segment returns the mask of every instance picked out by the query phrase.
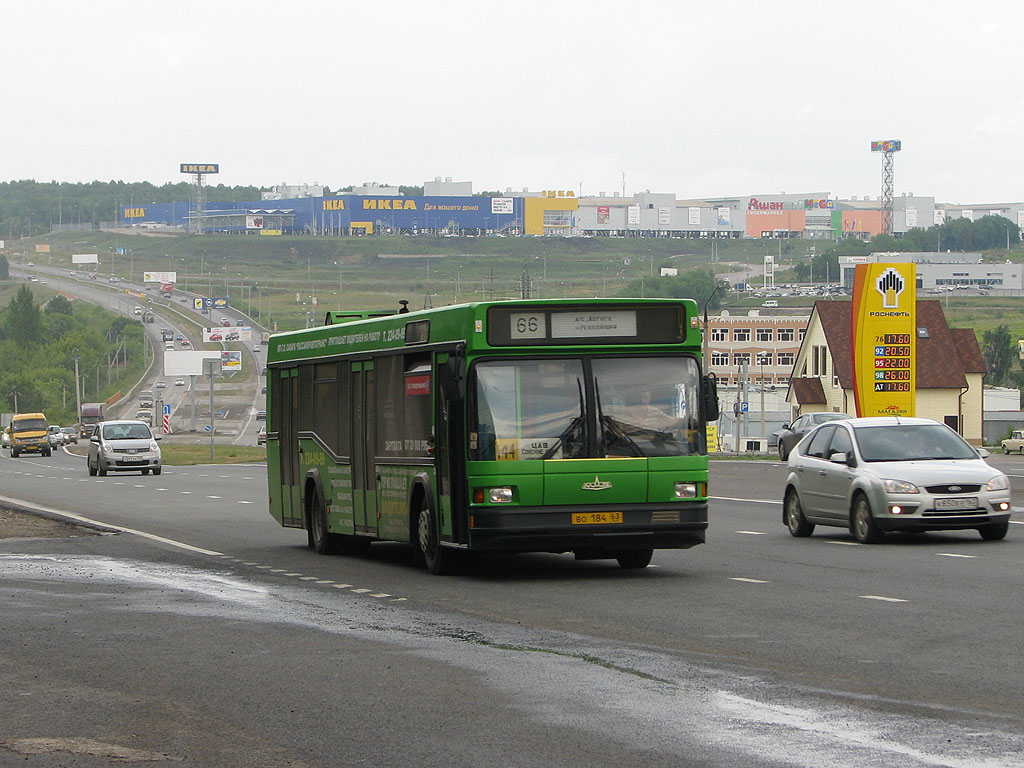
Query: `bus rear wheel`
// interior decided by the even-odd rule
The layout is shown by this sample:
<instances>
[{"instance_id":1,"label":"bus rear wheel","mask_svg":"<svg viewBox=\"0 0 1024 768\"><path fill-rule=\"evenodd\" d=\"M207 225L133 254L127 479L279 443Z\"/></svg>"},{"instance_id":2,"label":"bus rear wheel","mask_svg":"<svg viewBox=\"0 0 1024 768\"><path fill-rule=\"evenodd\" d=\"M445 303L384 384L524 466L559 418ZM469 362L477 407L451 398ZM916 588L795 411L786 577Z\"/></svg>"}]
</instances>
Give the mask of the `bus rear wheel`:
<instances>
[{"instance_id":1,"label":"bus rear wheel","mask_svg":"<svg viewBox=\"0 0 1024 768\"><path fill-rule=\"evenodd\" d=\"M417 535L418 559L422 559L429 573L436 575L442 575L449 572L451 555L444 552L439 539L433 512L426 498L422 497L420 501L420 508L417 515Z\"/></svg>"},{"instance_id":2,"label":"bus rear wheel","mask_svg":"<svg viewBox=\"0 0 1024 768\"><path fill-rule=\"evenodd\" d=\"M311 499L308 516L309 536L309 544L318 554L331 555L338 551L337 537L328 531L326 516L326 507L320 495L317 491Z\"/></svg>"},{"instance_id":3,"label":"bus rear wheel","mask_svg":"<svg viewBox=\"0 0 1024 768\"><path fill-rule=\"evenodd\" d=\"M616 559L622 569L642 569L647 567L652 559L653 549L640 549L636 550L628 550L619 552L616 556Z\"/></svg>"}]
</instances>

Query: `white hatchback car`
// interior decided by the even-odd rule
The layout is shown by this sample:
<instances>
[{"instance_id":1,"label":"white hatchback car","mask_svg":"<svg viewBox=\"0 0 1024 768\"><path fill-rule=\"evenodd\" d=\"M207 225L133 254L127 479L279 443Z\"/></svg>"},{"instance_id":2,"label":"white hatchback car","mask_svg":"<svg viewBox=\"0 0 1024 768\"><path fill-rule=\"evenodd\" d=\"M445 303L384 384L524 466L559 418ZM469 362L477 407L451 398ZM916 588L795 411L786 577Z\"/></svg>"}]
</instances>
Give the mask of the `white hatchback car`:
<instances>
[{"instance_id":1,"label":"white hatchback car","mask_svg":"<svg viewBox=\"0 0 1024 768\"><path fill-rule=\"evenodd\" d=\"M794 537L810 536L816 525L846 527L860 543L877 543L885 532L976 529L984 540L1001 540L1007 535L1011 508L1010 484L1007 476L984 461L981 454L950 427L926 418L876 417L832 421L821 425L807 435L788 456L788 476L784 493L783 520Z\"/></svg>"},{"instance_id":2,"label":"white hatchback car","mask_svg":"<svg viewBox=\"0 0 1024 768\"><path fill-rule=\"evenodd\" d=\"M145 475L151 471L155 475L161 474L162 468L160 448L157 441L161 439L161 435L154 435L149 425L140 420L120 420L100 422L90 439L87 461L88 474L105 476L108 471L140 471Z\"/></svg>"}]
</instances>

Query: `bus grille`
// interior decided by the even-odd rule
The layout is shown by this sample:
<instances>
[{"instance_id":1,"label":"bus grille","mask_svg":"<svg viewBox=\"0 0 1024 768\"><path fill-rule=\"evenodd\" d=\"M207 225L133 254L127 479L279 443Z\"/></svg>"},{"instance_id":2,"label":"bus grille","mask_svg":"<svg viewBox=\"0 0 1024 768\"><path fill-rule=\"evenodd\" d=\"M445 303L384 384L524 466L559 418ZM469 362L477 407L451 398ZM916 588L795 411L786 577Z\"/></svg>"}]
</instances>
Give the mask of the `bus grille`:
<instances>
[{"instance_id":1,"label":"bus grille","mask_svg":"<svg viewBox=\"0 0 1024 768\"><path fill-rule=\"evenodd\" d=\"M667 510L669 511L654 511L651 515L651 523L678 523L680 519L678 511Z\"/></svg>"}]
</instances>

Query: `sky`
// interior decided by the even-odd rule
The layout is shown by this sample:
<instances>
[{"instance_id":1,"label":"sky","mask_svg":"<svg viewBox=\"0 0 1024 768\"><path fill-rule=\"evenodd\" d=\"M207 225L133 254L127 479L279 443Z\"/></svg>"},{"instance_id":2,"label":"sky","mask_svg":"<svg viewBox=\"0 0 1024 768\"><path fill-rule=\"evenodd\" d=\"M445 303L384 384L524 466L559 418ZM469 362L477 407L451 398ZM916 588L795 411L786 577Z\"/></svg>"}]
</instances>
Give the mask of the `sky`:
<instances>
[{"instance_id":1,"label":"sky","mask_svg":"<svg viewBox=\"0 0 1024 768\"><path fill-rule=\"evenodd\" d=\"M324 184L334 189L364 182L415 186L439 176L473 183L473 190L572 190L577 194L667 192L682 199L781 193L877 197L881 191L881 155L870 153L871 140L900 139L903 149L895 155L894 192L935 197L938 202L967 204L1024 201L1024 69L1020 47L1024 5L1020 0L864 2L772 0L703 3L653 0L465 1L170 0L6 3L3 13L0 180L177 182L180 163L219 163L221 173L208 181L227 185Z\"/></svg>"}]
</instances>

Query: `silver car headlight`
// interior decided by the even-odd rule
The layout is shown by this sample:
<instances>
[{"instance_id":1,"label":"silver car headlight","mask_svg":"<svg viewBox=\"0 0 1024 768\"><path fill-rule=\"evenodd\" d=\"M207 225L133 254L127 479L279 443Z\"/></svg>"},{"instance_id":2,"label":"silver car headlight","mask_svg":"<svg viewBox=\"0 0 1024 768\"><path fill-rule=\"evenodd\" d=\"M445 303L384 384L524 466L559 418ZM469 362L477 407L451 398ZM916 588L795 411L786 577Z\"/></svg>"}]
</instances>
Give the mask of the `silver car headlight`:
<instances>
[{"instance_id":1,"label":"silver car headlight","mask_svg":"<svg viewBox=\"0 0 1024 768\"><path fill-rule=\"evenodd\" d=\"M990 491L1007 490L1011 487L1007 476L1003 474L999 474L990 479L986 485L986 490Z\"/></svg>"},{"instance_id":2,"label":"silver car headlight","mask_svg":"<svg viewBox=\"0 0 1024 768\"><path fill-rule=\"evenodd\" d=\"M882 479L883 489L888 493L905 494L916 494L920 492L918 487L912 483L905 481L893 479Z\"/></svg>"},{"instance_id":3,"label":"silver car headlight","mask_svg":"<svg viewBox=\"0 0 1024 768\"><path fill-rule=\"evenodd\" d=\"M150 452L154 452L158 451L159 447L156 441L155 440L150 442L149 447Z\"/></svg>"}]
</instances>

